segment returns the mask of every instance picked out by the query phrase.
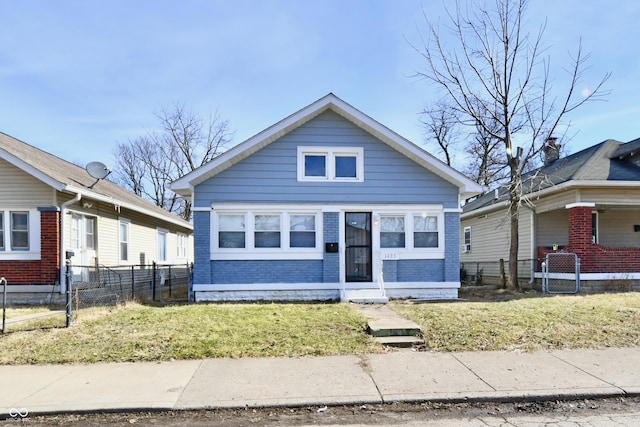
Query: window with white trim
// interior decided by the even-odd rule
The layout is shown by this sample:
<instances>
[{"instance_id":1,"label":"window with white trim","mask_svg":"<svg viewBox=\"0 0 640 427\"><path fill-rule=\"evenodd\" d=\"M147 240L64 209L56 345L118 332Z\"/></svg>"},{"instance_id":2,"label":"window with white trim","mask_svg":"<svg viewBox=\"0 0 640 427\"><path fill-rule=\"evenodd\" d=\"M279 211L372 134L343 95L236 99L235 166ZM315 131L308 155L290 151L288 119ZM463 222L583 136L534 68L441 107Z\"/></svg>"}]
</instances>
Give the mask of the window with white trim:
<instances>
[{"instance_id":1,"label":"window with white trim","mask_svg":"<svg viewBox=\"0 0 640 427\"><path fill-rule=\"evenodd\" d=\"M212 246L216 255L222 257L226 254L234 254L247 253L250 249L252 254L302 254L317 253L322 254L321 235L318 230L321 212L310 212L303 210L290 211L266 210L253 210L244 212L232 211L226 212L222 211L212 212Z\"/></svg>"},{"instance_id":2,"label":"window with white trim","mask_svg":"<svg viewBox=\"0 0 640 427\"><path fill-rule=\"evenodd\" d=\"M316 215L305 214L307 215L289 215L290 227L290 237L289 239L291 248L314 248L316 245Z\"/></svg>"},{"instance_id":3,"label":"window with white trim","mask_svg":"<svg viewBox=\"0 0 640 427\"><path fill-rule=\"evenodd\" d=\"M180 258L187 258L188 254L187 253L188 237L186 234L177 232L179 233L176 233L177 243L177 257Z\"/></svg>"},{"instance_id":4,"label":"window with white trim","mask_svg":"<svg viewBox=\"0 0 640 427\"><path fill-rule=\"evenodd\" d=\"M129 256L130 228L130 221L121 219L119 223L119 255L120 261L129 261Z\"/></svg>"},{"instance_id":5,"label":"window with white trim","mask_svg":"<svg viewBox=\"0 0 640 427\"><path fill-rule=\"evenodd\" d=\"M309 147L299 146L298 150L297 173L298 181L345 182L362 182L364 179L364 155L362 147Z\"/></svg>"},{"instance_id":6,"label":"window with white trim","mask_svg":"<svg viewBox=\"0 0 640 427\"><path fill-rule=\"evenodd\" d=\"M40 219L40 212L35 210L8 210L0 211L0 259L5 260L14 260L18 259L23 260L33 260L40 259L40 240L41 236Z\"/></svg>"},{"instance_id":7,"label":"window with white trim","mask_svg":"<svg viewBox=\"0 0 640 427\"><path fill-rule=\"evenodd\" d=\"M95 249L96 246L95 241L95 218L73 213L72 212L71 223L71 248L79 250L91 249Z\"/></svg>"},{"instance_id":8,"label":"window with white trim","mask_svg":"<svg viewBox=\"0 0 640 427\"><path fill-rule=\"evenodd\" d=\"M10 212L11 221L10 228L11 226L11 251L29 251L29 212Z\"/></svg>"},{"instance_id":9,"label":"window with white trim","mask_svg":"<svg viewBox=\"0 0 640 427\"><path fill-rule=\"evenodd\" d=\"M281 224L280 215L254 215L254 246L257 248L277 248L281 247L280 235L281 236L280 230Z\"/></svg>"},{"instance_id":10,"label":"window with white trim","mask_svg":"<svg viewBox=\"0 0 640 427\"><path fill-rule=\"evenodd\" d=\"M439 243L438 226L438 220L437 216L419 215L420 216L413 215L413 226L414 248L437 248Z\"/></svg>"},{"instance_id":11,"label":"window with white trim","mask_svg":"<svg viewBox=\"0 0 640 427\"><path fill-rule=\"evenodd\" d=\"M468 226L464 228L464 239L463 252L470 252L471 250L471 228L472 227Z\"/></svg>"},{"instance_id":12,"label":"window with white trim","mask_svg":"<svg viewBox=\"0 0 640 427\"><path fill-rule=\"evenodd\" d=\"M220 214L218 217L218 248L245 248L246 242L245 229L246 219L244 214Z\"/></svg>"},{"instance_id":13,"label":"window with white trim","mask_svg":"<svg viewBox=\"0 0 640 427\"><path fill-rule=\"evenodd\" d=\"M406 243L405 228L405 215L380 215L380 248L404 248Z\"/></svg>"},{"instance_id":14,"label":"window with white trim","mask_svg":"<svg viewBox=\"0 0 640 427\"><path fill-rule=\"evenodd\" d=\"M168 261L168 231L163 229L157 229L157 240L158 262L164 262Z\"/></svg>"}]
</instances>

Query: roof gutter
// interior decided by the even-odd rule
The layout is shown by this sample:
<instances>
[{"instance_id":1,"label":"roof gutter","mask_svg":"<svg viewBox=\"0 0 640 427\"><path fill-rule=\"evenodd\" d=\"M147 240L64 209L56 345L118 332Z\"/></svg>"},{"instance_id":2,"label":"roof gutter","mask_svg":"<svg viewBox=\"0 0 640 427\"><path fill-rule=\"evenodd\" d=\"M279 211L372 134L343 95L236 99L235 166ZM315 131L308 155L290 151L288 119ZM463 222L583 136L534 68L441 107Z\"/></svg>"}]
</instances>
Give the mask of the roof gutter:
<instances>
[{"instance_id":1,"label":"roof gutter","mask_svg":"<svg viewBox=\"0 0 640 427\"><path fill-rule=\"evenodd\" d=\"M82 196L80 193L76 193L74 198L62 203L60 206L60 262L61 262L59 271L60 275L60 292L65 294L66 290L65 272L66 264L66 254L64 253L66 245L65 236L66 236L65 229L65 219L67 207L71 205L80 201Z\"/></svg>"},{"instance_id":2,"label":"roof gutter","mask_svg":"<svg viewBox=\"0 0 640 427\"><path fill-rule=\"evenodd\" d=\"M192 225L188 223L186 224L181 218L161 215L151 210L143 208L139 206L117 200L111 197L101 195L101 194L70 186L66 186L65 190L75 193L79 196L83 196L98 201L109 203L119 207L123 207L131 210L145 214L164 221L170 222L176 225L191 229L192 229Z\"/></svg>"}]
</instances>

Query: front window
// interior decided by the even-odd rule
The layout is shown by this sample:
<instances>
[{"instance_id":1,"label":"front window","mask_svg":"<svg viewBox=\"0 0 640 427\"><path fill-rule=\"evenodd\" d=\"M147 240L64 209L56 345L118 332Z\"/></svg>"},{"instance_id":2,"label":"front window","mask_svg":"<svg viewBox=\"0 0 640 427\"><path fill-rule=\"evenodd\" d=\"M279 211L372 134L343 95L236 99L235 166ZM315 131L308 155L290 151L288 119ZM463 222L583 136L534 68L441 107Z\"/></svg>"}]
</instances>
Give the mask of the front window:
<instances>
[{"instance_id":1,"label":"front window","mask_svg":"<svg viewBox=\"0 0 640 427\"><path fill-rule=\"evenodd\" d=\"M421 216L413 216L414 247L419 248L438 248L438 222L436 216L419 215Z\"/></svg>"},{"instance_id":2,"label":"front window","mask_svg":"<svg viewBox=\"0 0 640 427\"><path fill-rule=\"evenodd\" d=\"M249 208L243 212L235 206L224 213L222 209L212 212L212 222L211 238L213 250L211 252L212 259L321 259L323 254L322 249L323 233L319 222L320 212L316 210L296 209L292 211L276 209L253 209Z\"/></svg>"},{"instance_id":3,"label":"front window","mask_svg":"<svg viewBox=\"0 0 640 427\"><path fill-rule=\"evenodd\" d=\"M405 216L380 216L380 246L383 248L405 248Z\"/></svg>"},{"instance_id":4,"label":"front window","mask_svg":"<svg viewBox=\"0 0 640 427\"><path fill-rule=\"evenodd\" d=\"M280 248L280 215L255 215L255 227L254 242L256 248Z\"/></svg>"},{"instance_id":5,"label":"front window","mask_svg":"<svg viewBox=\"0 0 640 427\"><path fill-rule=\"evenodd\" d=\"M11 212L11 249L20 251L29 250L29 216L28 212Z\"/></svg>"},{"instance_id":6,"label":"front window","mask_svg":"<svg viewBox=\"0 0 640 427\"><path fill-rule=\"evenodd\" d=\"M218 234L219 248L245 248L245 215L224 215L219 215L219 232Z\"/></svg>"},{"instance_id":7,"label":"front window","mask_svg":"<svg viewBox=\"0 0 640 427\"><path fill-rule=\"evenodd\" d=\"M295 248L314 248L316 244L315 219L315 215L290 215L290 247Z\"/></svg>"}]
</instances>

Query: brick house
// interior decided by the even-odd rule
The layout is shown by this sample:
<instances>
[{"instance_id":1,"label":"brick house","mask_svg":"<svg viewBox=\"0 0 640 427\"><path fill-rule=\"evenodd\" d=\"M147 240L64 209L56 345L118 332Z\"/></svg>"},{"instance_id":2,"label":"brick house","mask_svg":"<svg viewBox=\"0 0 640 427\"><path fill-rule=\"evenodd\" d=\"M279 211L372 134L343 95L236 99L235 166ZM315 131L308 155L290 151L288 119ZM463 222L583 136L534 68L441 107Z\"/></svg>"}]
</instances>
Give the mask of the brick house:
<instances>
[{"instance_id":1,"label":"brick house","mask_svg":"<svg viewBox=\"0 0 640 427\"><path fill-rule=\"evenodd\" d=\"M162 263L186 263L192 261L192 225L107 179L95 180L86 170L0 132L0 208L0 277L7 278L10 301L39 302L64 292L64 275L65 257L69 252L74 268L74 278L78 279L86 266L108 266L150 263L154 261Z\"/></svg>"},{"instance_id":2,"label":"brick house","mask_svg":"<svg viewBox=\"0 0 640 427\"><path fill-rule=\"evenodd\" d=\"M456 298L460 284L458 239L460 200L479 193L481 187L410 142L333 95L329 94L261 132L196 170L171 184L173 190L192 199L194 216L194 291L196 300L352 300L385 301L389 298Z\"/></svg>"},{"instance_id":3,"label":"brick house","mask_svg":"<svg viewBox=\"0 0 640 427\"><path fill-rule=\"evenodd\" d=\"M625 143L608 140L563 158L555 155L559 148L552 140L546 147L545 165L523 176L523 187L528 190L520 211L519 236L519 260L533 260L531 271L520 271L523 282L540 277L540 265L547 253L561 251L577 254L581 261L581 281L584 286L596 289L616 281L623 281L637 287L640 281L640 139ZM483 195L464 206L461 221L460 243L462 248L461 261L465 265L508 259L509 223L506 217L508 200L507 188L500 188Z\"/></svg>"}]
</instances>

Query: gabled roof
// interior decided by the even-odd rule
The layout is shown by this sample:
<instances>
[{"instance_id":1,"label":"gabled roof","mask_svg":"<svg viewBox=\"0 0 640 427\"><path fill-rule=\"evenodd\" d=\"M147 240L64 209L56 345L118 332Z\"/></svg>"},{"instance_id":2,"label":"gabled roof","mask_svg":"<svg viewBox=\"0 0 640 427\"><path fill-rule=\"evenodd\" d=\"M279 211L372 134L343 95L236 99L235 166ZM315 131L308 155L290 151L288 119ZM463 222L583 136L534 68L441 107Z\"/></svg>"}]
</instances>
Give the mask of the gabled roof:
<instances>
[{"instance_id":1,"label":"gabled roof","mask_svg":"<svg viewBox=\"0 0 640 427\"><path fill-rule=\"evenodd\" d=\"M630 182L634 185L640 185L640 167L627 159L638 151L640 147L640 139L625 143L610 139L600 143L531 171L523 175L522 180L526 195L543 191L561 190L570 184L596 186L619 186L626 182ZM502 186L483 195L463 207L463 213L472 212L493 207L503 206L508 200L508 186Z\"/></svg>"},{"instance_id":2,"label":"gabled roof","mask_svg":"<svg viewBox=\"0 0 640 427\"><path fill-rule=\"evenodd\" d=\"M10 163L58 191L81 195L82 197L110 203L184 227L192 229L192 224L173 214L159 207L147 200L106 179L98 181L89 175L85 169L48 153L10 136L0 132L0 157Z\"/></svg>"},{"instance_id":3,"label":"gabled roof","mask_svg":"<svg viewBox=\"0 0 640 427\"><path fill-rule=\"evenodd\" d=\"M333 111L356 125L428 170L434 173L459 188L460 193L465 199L481 192L484 188L417 146L342 100L331 93L307 106L229 150L206 164L173 182L170 187L173 191L186 196L191 195L195 186L203 182L253 154L288 133L328 110Z\"/></svg>"}]
</instances>

